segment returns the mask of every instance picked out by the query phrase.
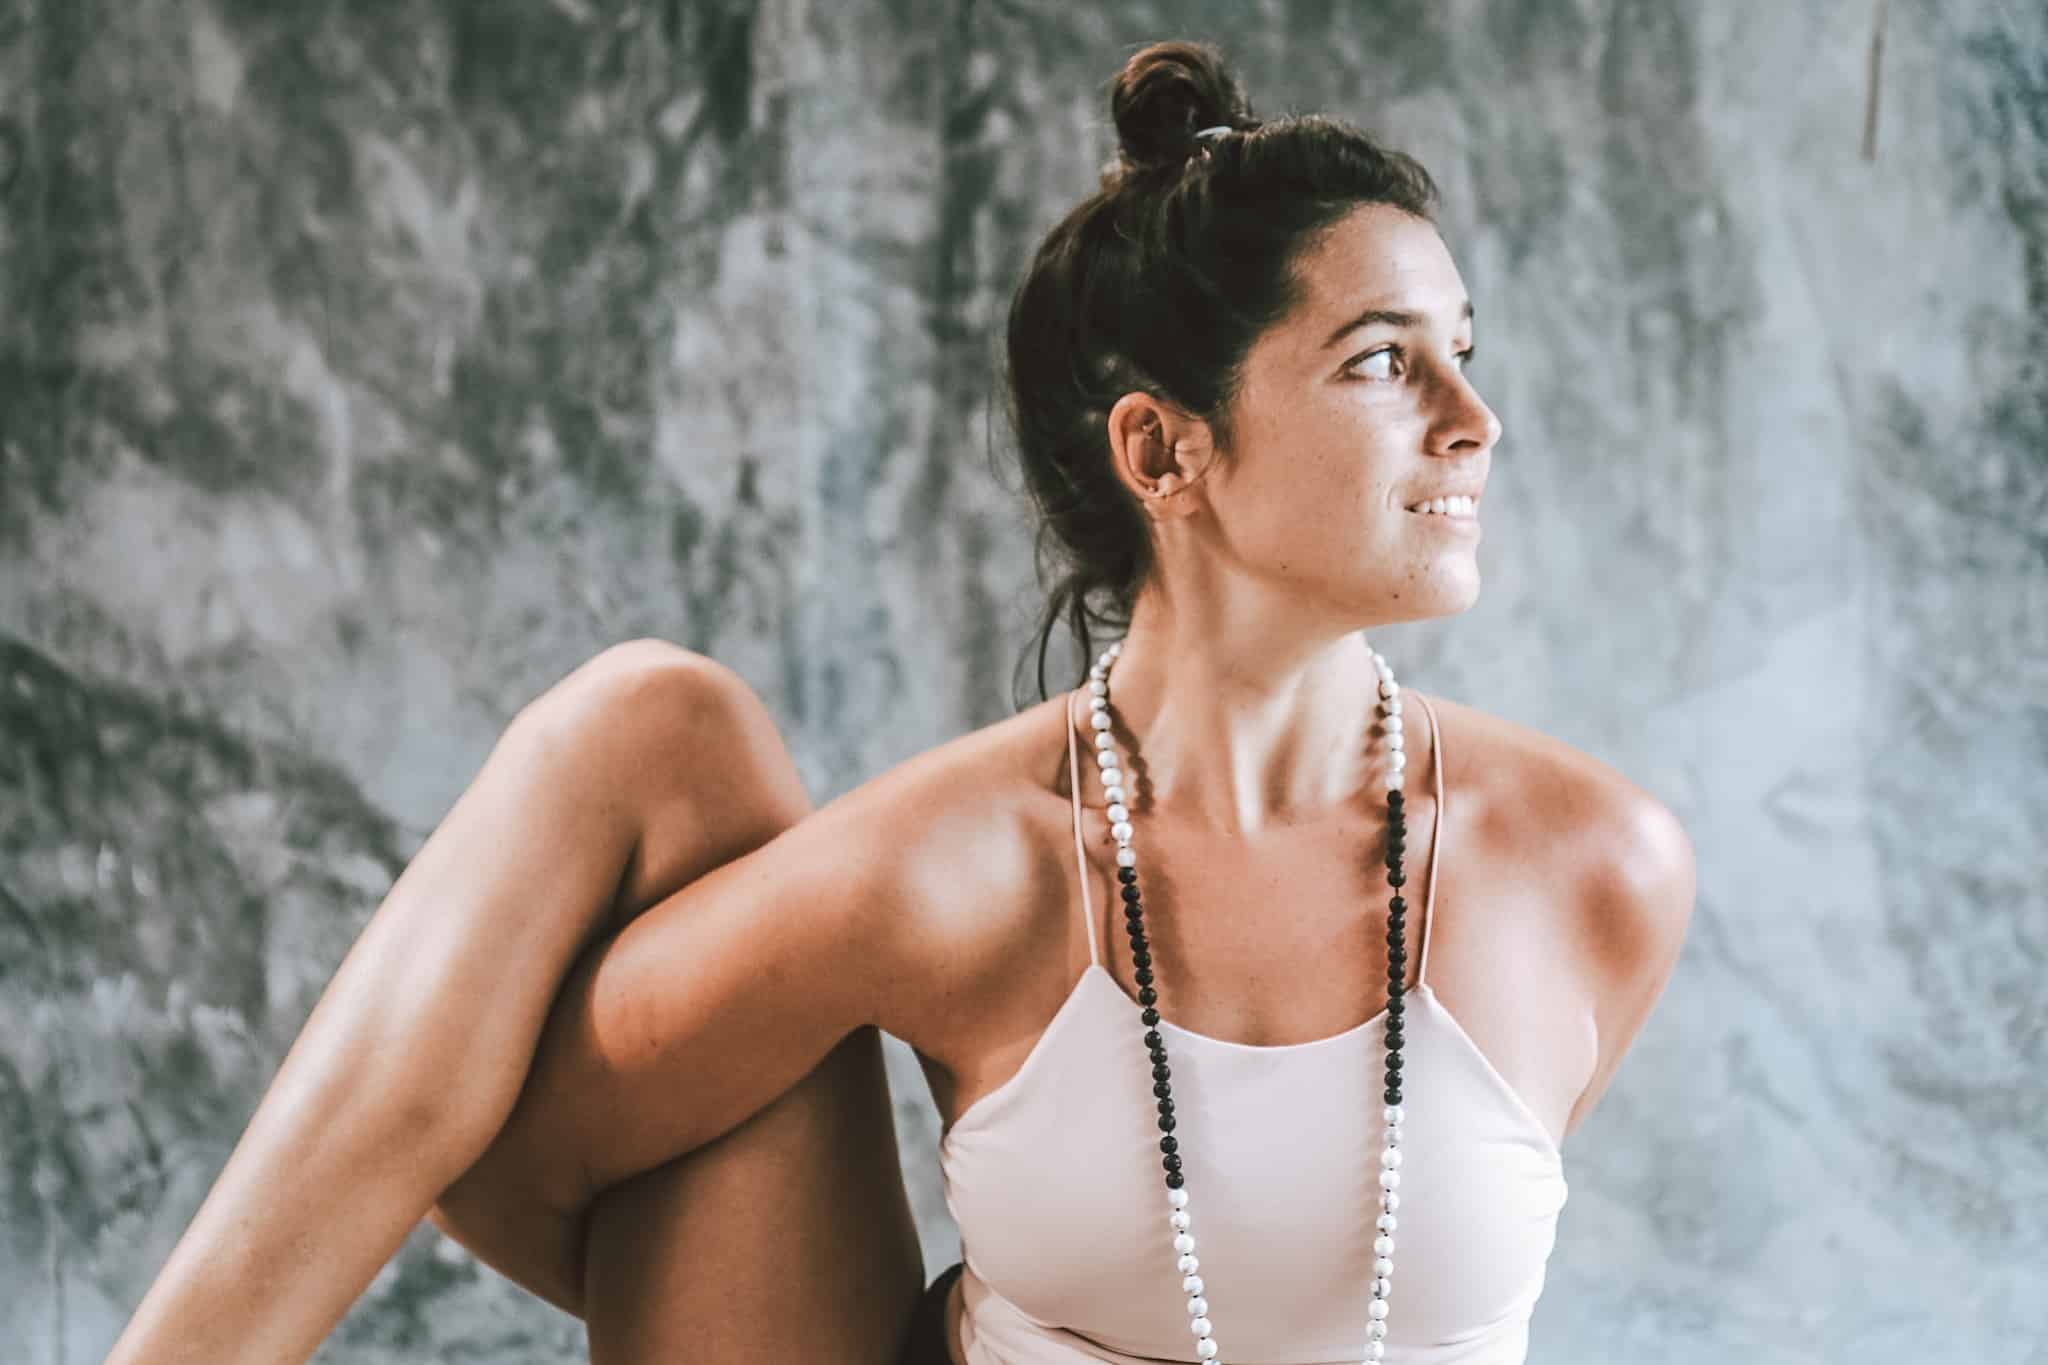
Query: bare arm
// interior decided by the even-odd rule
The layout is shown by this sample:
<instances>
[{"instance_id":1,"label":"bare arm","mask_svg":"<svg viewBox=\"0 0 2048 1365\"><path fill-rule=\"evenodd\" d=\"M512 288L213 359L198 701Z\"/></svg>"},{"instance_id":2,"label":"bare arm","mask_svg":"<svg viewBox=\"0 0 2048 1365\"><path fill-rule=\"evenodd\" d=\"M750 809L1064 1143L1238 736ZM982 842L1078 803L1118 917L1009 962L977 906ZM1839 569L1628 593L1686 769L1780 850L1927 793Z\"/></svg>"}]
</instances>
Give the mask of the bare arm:
<instances>
[{"instance_id":1,"label":"bare arm","mask_svg":"<svg viewBox=\"0 0 2048 1365\"><path fill-rule=\"evenodd\" d=\"M114 1349L110 1364L277 1362L307 1358L446 1187L483 1151L514 1106L548 1008L576 953L602 924L636 845L648 795L631 779L650 766L649 724L702 695L709 662L648 640L611 649L520 712L475 778L402 874L325 990L221 1174ZM680 746L689 734L686 713L667 734ZM671 764L689 762L683 746L667 755Z\"/></svg>"},{"instance_id":2,"label":"bare arm","mask_svg":"<svg viewBox=\"0 0 2048 1365\"><path fill-rule=\"evenodd\" d=\"M1567 1120L1566 1133L1574 1132L1594 1110L1668 983L1683 943L1695 902L1696 871L1694 851L1682 827L1664 806L1641 794L1625 803L1611 823L1617 837L1609 855L1598 859L1584 897L1586 955L1599 986L1594 1021L1598 1044L1596 1067Z\"/></svg>"}]
</instances>

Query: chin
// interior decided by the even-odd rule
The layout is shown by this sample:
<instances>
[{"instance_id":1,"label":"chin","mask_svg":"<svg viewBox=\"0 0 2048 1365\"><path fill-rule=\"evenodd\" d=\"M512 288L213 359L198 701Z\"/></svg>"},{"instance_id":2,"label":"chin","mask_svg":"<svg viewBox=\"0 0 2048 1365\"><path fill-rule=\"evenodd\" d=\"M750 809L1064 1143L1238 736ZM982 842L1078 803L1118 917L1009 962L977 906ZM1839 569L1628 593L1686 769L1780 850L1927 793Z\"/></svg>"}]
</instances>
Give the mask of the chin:
<instances>
[{"instance_id":1,"label":"chin","mask_svg":"<svg viewBox=\"0 0 2048 1365\"><path fill-rule=\"evenodd\" d=\"M1477 602L1480 592L1480 584L1477 573L1460 574L1456 582L1425 581L1422 590L1404 594L1399 599L1375 598L1348 614L1361 623L1359 628L1427 621L1457 616L1471 609Z\"/></svg>"}]
</instances>

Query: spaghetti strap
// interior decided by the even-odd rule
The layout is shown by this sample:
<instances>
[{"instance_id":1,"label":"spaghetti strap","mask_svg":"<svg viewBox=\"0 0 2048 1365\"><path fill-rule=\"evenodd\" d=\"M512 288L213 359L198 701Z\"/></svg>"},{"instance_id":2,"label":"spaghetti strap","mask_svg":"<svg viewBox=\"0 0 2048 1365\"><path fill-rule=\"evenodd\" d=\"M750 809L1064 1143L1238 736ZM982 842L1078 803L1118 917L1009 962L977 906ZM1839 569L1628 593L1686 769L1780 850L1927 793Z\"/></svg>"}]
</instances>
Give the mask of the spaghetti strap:
<instances>
[{"instance_id":1,"label":"spaghetti strap","mask_svg":"<svg viewBox=\"0 0 2048 1365\"><path fill-rule=\"evenodd\" d=\"M1428 873L1428 890L1425 897L1417 982L1418 988L1425 984L1430 943L1435 919L1434 906L1438 883L1437 870L1445 819L1443 746L1441 740L1441 727L1433 707L1419 692L1415 697L1429 717L1432 737L1432 760L1431 764L1436 810L1433 828Z\"/></svg>"},{"instance_id":2,"label":"spaghetti strap","mask_svg":"<svg viewBox=\"0 0 2048 1365\"><path fill-rule=\"evenodd\" d=\"M1083 906L1084 928L1087 936L1091 965L1100 966L1095 933L1095 921L1090 890L1090 869L1086 858L1081 825L1081 808L1079 800L1079 784L1078 752L1073 713L1073 697L1078 694L1078 690L1069 694L1066 707L1069 779L1076 853Z\"/></svg>"}]
</instances>

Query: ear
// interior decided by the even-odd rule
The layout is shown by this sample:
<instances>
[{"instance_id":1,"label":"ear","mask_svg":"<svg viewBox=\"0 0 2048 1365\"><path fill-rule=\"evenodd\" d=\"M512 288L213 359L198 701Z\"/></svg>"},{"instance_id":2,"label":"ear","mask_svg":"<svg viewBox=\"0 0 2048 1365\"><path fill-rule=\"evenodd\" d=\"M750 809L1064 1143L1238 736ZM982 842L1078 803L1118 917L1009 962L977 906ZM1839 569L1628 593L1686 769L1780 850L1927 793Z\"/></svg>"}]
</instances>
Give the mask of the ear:
<instances>
[{"instance_id":1,"label":"ear","mask_svg":"<svg viewBox=\"0 0 2048 1365\"><path fill-rule=\"evenodd\" d=\"M1191 515L1203 501L1200 485L1214 461L1214 436L1208 424L1147 393L1133 391L1120 398L1110 411L1108 423L1113 469L1149 517L1162 520Z\"/></svg>"}]
</instances>

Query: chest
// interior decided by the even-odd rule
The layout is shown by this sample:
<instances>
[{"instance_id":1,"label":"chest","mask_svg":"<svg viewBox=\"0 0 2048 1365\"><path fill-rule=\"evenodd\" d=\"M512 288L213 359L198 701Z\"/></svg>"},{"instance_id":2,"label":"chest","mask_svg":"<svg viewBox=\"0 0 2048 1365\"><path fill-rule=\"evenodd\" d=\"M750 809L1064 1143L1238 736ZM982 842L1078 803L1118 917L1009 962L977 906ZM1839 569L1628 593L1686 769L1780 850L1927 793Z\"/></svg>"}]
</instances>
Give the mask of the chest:
<instances>
[{"instance_id":1,"label":"chest","mask_svg":"<svg viewBox=\"0 0 2048 1365\"><path fill-rule=\"evenodd\" d=\"M1291 1048L1344 1035L1383 1010L1390 963L1385 813L1363 812L1238 840L1154 820L1139 839L1138 883L1159 1009L1170 1025L1210 1040L1250 1048ZM1588 984L1572 963L1568 879L1554 873L1543 849L1515 837L1475 798L1440 807L1425 797L1409 801L1402 896L1406 904L1404 979L1411 993L1425 979L1478 1054L1557 1143L1596 1062ZM1126 997L1135 1031L1137 982L1107 823L1100 811L1083 808L1086 896L1069 823L1064 829L1066 878L1038 899L1030 930L1006 957L1005 979L977 995L977 1010L935 1051L919 1050L944 1126L1016 1075L1093 960Z\"/></svg>"}]
</instances>

